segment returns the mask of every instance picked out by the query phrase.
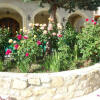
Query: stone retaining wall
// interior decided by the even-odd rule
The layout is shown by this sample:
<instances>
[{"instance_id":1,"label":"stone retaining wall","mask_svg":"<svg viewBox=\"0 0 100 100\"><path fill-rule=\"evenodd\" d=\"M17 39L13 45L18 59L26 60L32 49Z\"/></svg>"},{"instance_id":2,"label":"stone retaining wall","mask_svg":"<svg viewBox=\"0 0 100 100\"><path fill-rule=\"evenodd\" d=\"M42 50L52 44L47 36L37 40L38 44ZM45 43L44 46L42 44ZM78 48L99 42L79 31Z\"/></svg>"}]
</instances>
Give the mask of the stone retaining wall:
<instances>
[{"instance_id":1,"label":"stone retaining wall","mask_svg":"<svg viewBox=\"0 0 100 100\"><path fill-rule=\"evenodd\" d=\"M16 99L13 100L69 100L73 98L85 95L90 93L99 88L100 88L100 64L97 64L90 67L81 69L80 69L69 71L60 72L56 73L16 73L0 72L0 95L4 95L7 96L7 95Z\"/></svg>"}]
</instances>

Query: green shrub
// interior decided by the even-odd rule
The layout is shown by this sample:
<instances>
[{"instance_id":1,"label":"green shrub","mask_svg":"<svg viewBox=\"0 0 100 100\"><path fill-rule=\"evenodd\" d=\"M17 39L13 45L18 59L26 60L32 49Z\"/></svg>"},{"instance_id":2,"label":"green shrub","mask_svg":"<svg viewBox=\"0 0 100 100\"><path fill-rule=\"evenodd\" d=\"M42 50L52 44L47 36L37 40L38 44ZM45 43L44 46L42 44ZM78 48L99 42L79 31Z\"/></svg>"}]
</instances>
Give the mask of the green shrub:
<instances>
[{"instance_id":1,"label":"green shrub","mask_svg":"<svg viewBox=\"0 0 100 100\"><path fill-rule=\"evenodd\" d=\"M0 71L3 71L3 62L4 61L0 60Z\"/></svg>"},{"instance_id":2,"label":"green shrub","mask_svg":"<svg viewBox=\"0 0 100 100\"><path fill-rule=\"evenodd\" d=\"M94 23L87 22L86 24L85 22L85 27L83 28L81 33L79 33L77 37L78 41L78 44L77 42L79 49L80 57L84 60L88 61L89 60L93 60L91 61L95 63L98 62L100 59L100 23L97 23L96 25L96 21L94 25Z\"/></svg>"},{"instance_id":3,"label":"green shrub","mask_svg":"<svg viewBox=\"0 0 100 100\"><path fill-rule=\"evenodd\" d=\"M4 60L5 53L5 49L8 45L9 44L8 41L11 36L11 34L9 30L8 29L4 29L0 28L0 59Z\"/></svg>"}]
</instances>

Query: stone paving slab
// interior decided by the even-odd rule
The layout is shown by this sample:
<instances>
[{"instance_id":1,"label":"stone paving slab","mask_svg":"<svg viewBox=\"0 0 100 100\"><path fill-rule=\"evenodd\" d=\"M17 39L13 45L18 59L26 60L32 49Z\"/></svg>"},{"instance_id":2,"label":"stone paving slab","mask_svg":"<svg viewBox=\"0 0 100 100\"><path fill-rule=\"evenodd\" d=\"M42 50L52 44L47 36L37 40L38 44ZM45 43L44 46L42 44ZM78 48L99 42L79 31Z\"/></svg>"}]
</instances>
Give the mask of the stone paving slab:
<instances>
[{"instance_id":1,"label":"stone paving slab","mask_svg":"<svg viewBox=\"0 0 100 100\"><path fill-rule=\"evenodd\" d=\"M72 99L73 100L100 100L100 87L99 89L87 95L80 97Z\"/></svg>"}]
</instances>

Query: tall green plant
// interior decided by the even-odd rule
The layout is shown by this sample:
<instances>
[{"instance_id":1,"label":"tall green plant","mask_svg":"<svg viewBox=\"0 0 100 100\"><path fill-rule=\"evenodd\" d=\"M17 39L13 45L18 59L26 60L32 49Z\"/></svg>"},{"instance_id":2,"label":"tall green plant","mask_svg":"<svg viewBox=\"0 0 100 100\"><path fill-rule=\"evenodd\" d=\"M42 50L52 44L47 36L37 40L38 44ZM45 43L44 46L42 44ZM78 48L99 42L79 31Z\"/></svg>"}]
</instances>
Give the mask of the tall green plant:
<instances>
[{"instance_id":1,"label":"tall green plant","mask_svg":"<svg viewBox=\"0 0 100 100\"><path fill-rule=\"evenodd\" d=\"M4 60L5 53L5 49L8 45L9 44L8 41L10 39L11 35L10 31L8 29L4 29L0 28L0 59Z\"/></svg>"},{"instance_id":2,"label":"tall green plant","mask_svg":"<svg viewBox=\"0 0 100 100\"><path fill-rule=\"evenodd\" d=\"M85 23L85 27L83 28L81 33L79 33L77 37L78 41L78 46L80 50L80 57L82 57L82 59L90 60L89 59L93 60L93 62L98 62L100 59L100 23L93 22L95 21L93 19L91 24L91 20L87 19L87 22Z\"/></svg>"}]
</instances>

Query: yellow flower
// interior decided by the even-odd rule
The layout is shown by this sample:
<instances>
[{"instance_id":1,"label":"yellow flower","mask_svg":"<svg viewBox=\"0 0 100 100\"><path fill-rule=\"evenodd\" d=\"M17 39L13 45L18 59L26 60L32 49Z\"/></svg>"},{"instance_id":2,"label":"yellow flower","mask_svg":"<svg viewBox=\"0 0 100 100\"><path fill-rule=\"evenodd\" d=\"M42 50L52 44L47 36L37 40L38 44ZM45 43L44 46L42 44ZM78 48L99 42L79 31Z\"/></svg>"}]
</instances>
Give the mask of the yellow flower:
<instances>
[{"instance_id":1,"label":"yellow flower","mask_svg":"<svg viewBox=\"0 0 100 100\"><path fill-rule=\"evenodd\" d=\"M38 37L36 36L38 35L34 35L34 38Z\"/></svg>"},{"instance_id":2,"label":"yellow flower","mask_svg":"<svg viewBox=\"0 0 100 100\"><path fill-rule=\"evenodd\" d=\"M39 25L42 27L42 24Z\"/></svg>"},{"instance_id":3,"label":"yellow flower","mask_svg":"<svg viewBox=\"0 0 100 100\"><path fill-rule=\"evenodd\" d=\"M20 29L20 32L24 31L22 30L24 29Z\"/></svg>"},{"instance_id":4,"label":"yellow flower","mask_svg":"<svg viewBox=\"0 0 100 100\"><path fill-rule=\"evenodd\" d=\"M8 42L11 43L14 41L11 39L10 38Z\"/></svg>"}]
</instances>

